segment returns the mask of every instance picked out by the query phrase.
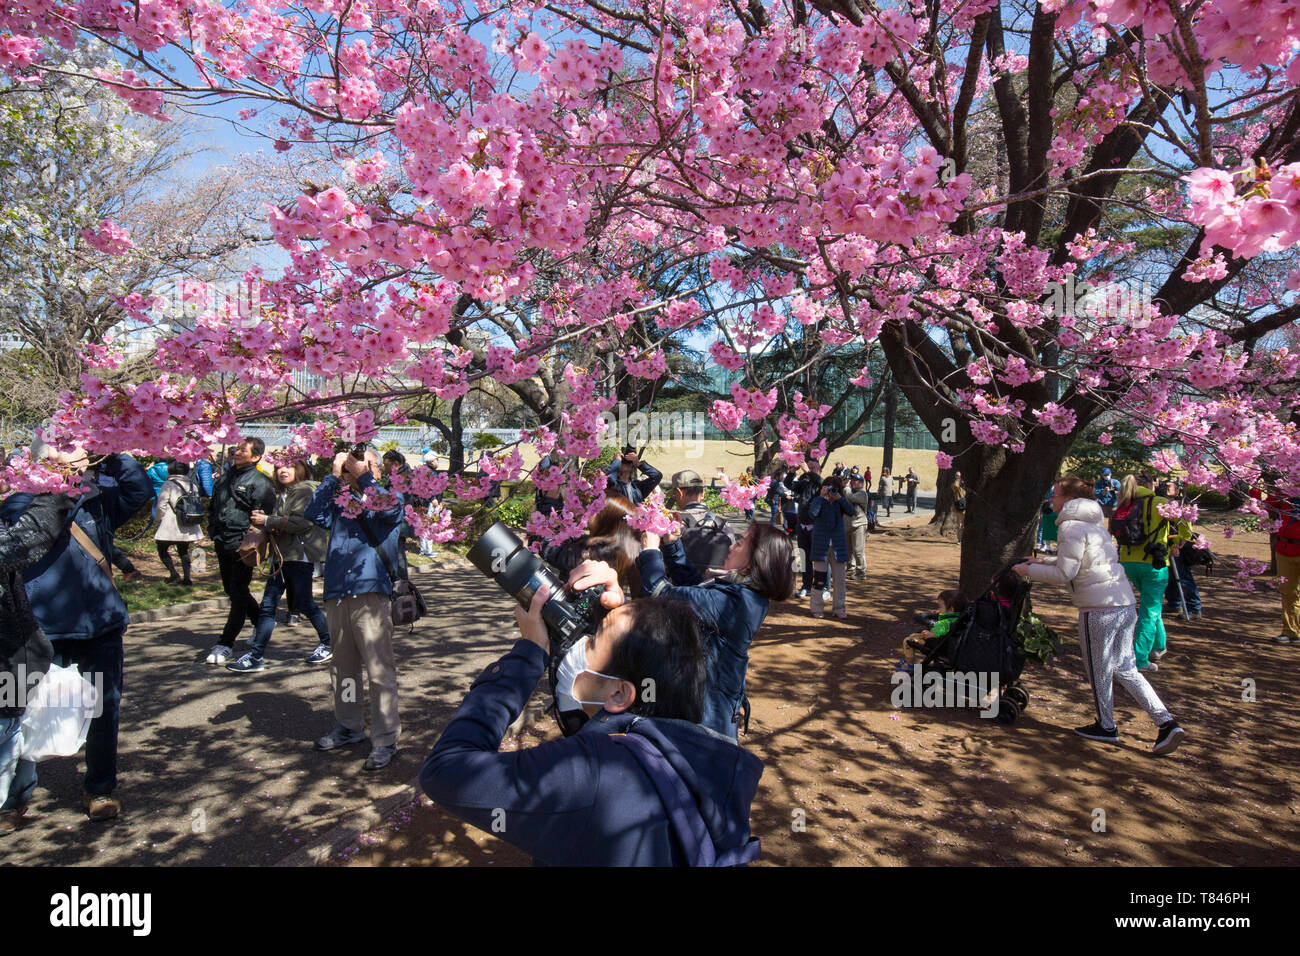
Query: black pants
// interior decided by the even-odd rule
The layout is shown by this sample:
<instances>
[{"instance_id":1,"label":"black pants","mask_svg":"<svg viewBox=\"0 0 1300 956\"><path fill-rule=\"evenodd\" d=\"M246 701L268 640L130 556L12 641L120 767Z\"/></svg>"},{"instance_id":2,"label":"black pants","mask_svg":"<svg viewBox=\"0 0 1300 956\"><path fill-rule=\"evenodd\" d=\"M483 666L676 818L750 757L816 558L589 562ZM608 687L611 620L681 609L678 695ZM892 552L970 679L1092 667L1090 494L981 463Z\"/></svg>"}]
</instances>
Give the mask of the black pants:
<instances>
[{"instance_id":1,"label":"black pants","mask_svg":"<svg viewBox=\"0 0 1300 956\"><path fill-rule=\"evenodd\" d=\"M180 558L184 580L189 581L191 572L190 555L190 542L172 542L158 540L156 544L158 557L173 579L177 577L176 569L169 553L169 548L174 545Z\"/></svg>"},{"instance_id":2,"label":"black pants","mask_svg":"<svg viewBox=\"0 0 1300 956\"><path fill-rule=\"evenodd\" d=\"M219 545L215 545L214 550L218 559L223 589L231 602L230 612L222 634L221 644L232 648L247 619L256 630L259 619L259 604L249 589L254 569L243 562L236 552L227 552Z\"/></svg>"}]
</instances>

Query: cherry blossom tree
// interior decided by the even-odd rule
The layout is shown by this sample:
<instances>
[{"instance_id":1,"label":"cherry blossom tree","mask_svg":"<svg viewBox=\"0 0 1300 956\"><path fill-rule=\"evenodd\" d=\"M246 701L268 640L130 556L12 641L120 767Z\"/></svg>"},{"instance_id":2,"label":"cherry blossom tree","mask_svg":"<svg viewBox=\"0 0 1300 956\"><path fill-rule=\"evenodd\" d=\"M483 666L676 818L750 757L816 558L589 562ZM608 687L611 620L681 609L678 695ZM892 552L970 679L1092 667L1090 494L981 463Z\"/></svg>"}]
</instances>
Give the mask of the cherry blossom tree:
<instances>
[{"instance_id":1,"label":"cherry blossom tree","mask_svg":"<svg viewBox=\"0 0 1300 956\"><path fill-rule=\"evenodd\" d=\"M31 0L0 13L0 65L18 79L38 74L48 53L89 31L117 49L123 69L100 76L133 110L159 118L173 101L239 97L281 150L326 143L348 175L267 212L269 227L293 262L283 275L262 280L255 310L220 309L158 347L156 380L126 388L88 377L57 419L55 432L97 446L188 454L235 433L239 421L294 410L322 417L302 438L304 450L330 451L339 436L362 436L414 393L452 400L487 375L508 386L552 377L556 391L530 443L567 464L535 480L567 492L566 510L529 526L556 539L575 533L602 500L601 481L580 469L596 453L613 395L583 354L617 358L628 375L652 381L664 375L666 339L707 324L717 334L712 359L746 373L734 395L713 405L713 421L729 430L764 419L775 407L754 366L765 345L795 326L827 346L877 342L899 387L968 483L961 580L972 591L1020 552L1045 488L1077 434L1105 413L1129 418L1152 444L1177 439L1185 454L1160 458L1198 484L1222 489L1276 466L1300 494L1297 430L1284 396L1300 356L1269 338L1300 318L1291 252L1300 236L1299 12L1289 0L1101 0L861 2L854 0L724 3L714 0L516 0L480 10L447 0L312 0L297 6L258 0ZM783 459L821 454L823 403L795 397L778 425ZM457 494L473 497L524 469L514 447L486 460L479 483L458 481ZM455 339L467 329L524 308L532 318L479 350ZM1170 235L1168 256L1134 256L1133 211ZM702 287L664 296L644 277L667 261L700 278ZM662 341L632 341L627 330L650 311ZM106 225L96 236L107 253L129 240ZM290 384L303 370L329 385L304 391ZM446 515L434 515L438 535L457 533Z\"/></svg>"}]
</instances>

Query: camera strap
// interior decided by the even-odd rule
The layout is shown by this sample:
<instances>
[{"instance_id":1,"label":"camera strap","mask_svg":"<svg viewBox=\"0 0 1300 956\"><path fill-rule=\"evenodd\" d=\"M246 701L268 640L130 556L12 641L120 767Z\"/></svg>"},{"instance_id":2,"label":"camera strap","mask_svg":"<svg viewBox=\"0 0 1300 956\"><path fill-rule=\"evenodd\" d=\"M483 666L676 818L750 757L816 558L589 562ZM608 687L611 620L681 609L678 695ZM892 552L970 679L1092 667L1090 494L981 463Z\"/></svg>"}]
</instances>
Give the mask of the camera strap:
<instances>
[{"instance_id":1,"label":"camera strap","mask_svg":"<svg viewBox=\"0 0 1300 956\"><path fill-rule=\"evenodd\" d=\"M399 581L407 580L407 574L398 575L392 563L371 528L364 512L357 519L369 543L377 552L392 582L395 586Z\"/></svg>"}]
</instances>

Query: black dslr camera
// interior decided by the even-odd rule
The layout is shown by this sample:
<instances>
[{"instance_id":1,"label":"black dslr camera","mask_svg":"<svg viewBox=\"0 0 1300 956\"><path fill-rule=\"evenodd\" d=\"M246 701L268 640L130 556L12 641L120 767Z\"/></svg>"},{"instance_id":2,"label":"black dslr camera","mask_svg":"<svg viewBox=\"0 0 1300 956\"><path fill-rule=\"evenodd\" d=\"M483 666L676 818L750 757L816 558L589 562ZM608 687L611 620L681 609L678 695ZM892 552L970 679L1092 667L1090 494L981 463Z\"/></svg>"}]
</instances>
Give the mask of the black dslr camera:
<instances>
[{"instance_id":1,"label":"black dslr camera","mask_svg":"<svg viewBox=\"0 0 1300 956\"><path fill-rule=\"evenodd\" d=\"M541 612L551 641L551 653L548 672L553 697L557 684L557 673L564 656L576 642L594 634L607 611L600 599L605 589L600 585L580 591L573 591L503 523L497 522L486 531L468 552L468 558L475 567L492 579L524 609L529 607L536 592L545 584L551 592ZM585 720L585 715L577 711L570 720L556 710L566 736L576 731Z\"/></svg>"},{"instance_id":2,"label":"black dslr camera","mask_svg":"<svg viewBox=\"0 0 1300 956\"><path fill-rule=\"evenodd\" d=\"M1144 547L1144 553L1152 559L1152 564L1155 569L1161 569L1165 567L1168 561L1169 553L1168 544L1154 541L1147 543Z\"/></svg>"}]
</instances>

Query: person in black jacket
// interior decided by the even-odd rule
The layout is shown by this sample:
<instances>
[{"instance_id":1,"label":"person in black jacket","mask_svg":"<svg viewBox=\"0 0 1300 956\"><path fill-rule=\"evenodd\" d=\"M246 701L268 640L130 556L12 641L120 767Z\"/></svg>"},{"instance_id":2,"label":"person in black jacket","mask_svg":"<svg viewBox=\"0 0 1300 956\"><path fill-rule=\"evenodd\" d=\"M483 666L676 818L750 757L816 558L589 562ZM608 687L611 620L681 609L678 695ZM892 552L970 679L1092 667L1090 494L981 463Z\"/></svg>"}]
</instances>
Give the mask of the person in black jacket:
<instances>
[{"instance_id":1,"label":"person in black jacket","mask_svg":"<svg viewBox=\"0 0 1300 956\"><path fill-rule=\"evenodd\" d=\"M25 710L25 699L37 682L30 676L44 674L53 658L53 647L41 630L29 601L20 571L40 561L61 536L74 503L66 495L37 495L23 514L12 524L0 519L0 801L0 834L14 831L21 819L36 781L31 772L18 773L20 768L34 768L34 764L20 761L17 736Z\"/></svg>"},{"instance_id":2,"label":"person in black jacket","mask_svg":"<svg viewBox=\"0 0 1300 956\"><path fill-rule=\"evenodd\" d=\"M801 598L807 596L812 587L813 575L812 559L814 522L810 510L812 503L819 498L823 480L819 463L810 459L805 473L798 478L793 487L794 497L798 504L797 519L798 525L797 542L803 557L803 569L801 587L797 595Z\"/></svg>"},{"instance_id":3,"label":"person in black jacket","mask_svg":"<svg viewBox=\"0 0 1300 956\"><path fill-rule=\"evenodd\" d=\"M208 664L225 664L233 655L233 647L247 619L256 631L259 618L259 604L250 591L253 568L243 562L237 552L238 546L251 526L252 511L272 512L276 501L275 485L256 467L266 448L261 438L248 438L240 442L233 455L231 463L214 482L210 506L209 533L219 565L223 589L232 604L220 639L206 658Z\"/></svg>"},{"instance_id":4,"label":"person in black jacket","mask_svg":"<svg viewBox=\"0 0 1300 956\"><path fill-rule=\"evenodd\" d=\"M590 718L575 735L517 751L498 752L503 735L527 702L547 666L550 639L540 613L550 593L542 586L527 611L515 609L522 638L480 676L424 763L419 780L426 793L446 811L552 865L647 866L743 865L759 857L758 840L750 835L749 812L763 768L760 760L730 740L700 725L706 681L706 654L697 615L682 602L651 598L623 603L612 568L601 564L602 576L576 570L569 583L576 589L605 584L605 603L619 605L606 615L595 635L574 645L568 679L559 688L579 701Z\"/></svg>"}]
</instances>

